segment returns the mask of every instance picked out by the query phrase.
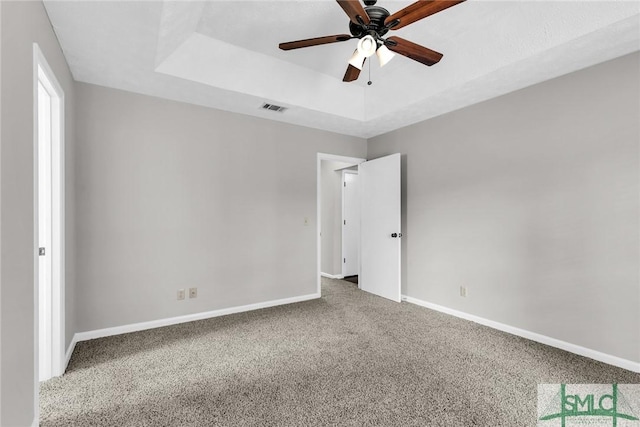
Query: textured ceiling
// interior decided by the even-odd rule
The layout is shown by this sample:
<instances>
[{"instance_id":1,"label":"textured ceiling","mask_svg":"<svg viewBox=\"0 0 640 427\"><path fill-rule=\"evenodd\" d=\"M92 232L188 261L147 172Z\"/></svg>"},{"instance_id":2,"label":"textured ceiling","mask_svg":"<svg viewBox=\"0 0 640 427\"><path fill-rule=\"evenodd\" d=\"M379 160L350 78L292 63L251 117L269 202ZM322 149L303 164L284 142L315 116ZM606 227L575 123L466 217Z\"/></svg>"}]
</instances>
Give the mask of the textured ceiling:
<instances>
[{"instance_id":1,"label":"textured ceiling","mask_svg":"<svg viewBox=\"0 0 640 427\"><path fill-rule=\"evenodd\" d=\"M373 57L355 84L342 82L348 59L355 48L356 40L284 52L277 48L280 42L348 32L348 19L336 1L142 1L69 1L45 0L45 5L74 77L79 81L362 137L374 136L635 51L640 50L640 4L636 1L495 1L469 0L393 33L445 54L442 61L431 68L398 55L382 69ZM411 1L381 0L377 3L392 13L408 5ZM288 107L285 113L268 112L260 108L264 101ZM370 71L373 85L366 85Z\"/></svg>"}]
</instances>

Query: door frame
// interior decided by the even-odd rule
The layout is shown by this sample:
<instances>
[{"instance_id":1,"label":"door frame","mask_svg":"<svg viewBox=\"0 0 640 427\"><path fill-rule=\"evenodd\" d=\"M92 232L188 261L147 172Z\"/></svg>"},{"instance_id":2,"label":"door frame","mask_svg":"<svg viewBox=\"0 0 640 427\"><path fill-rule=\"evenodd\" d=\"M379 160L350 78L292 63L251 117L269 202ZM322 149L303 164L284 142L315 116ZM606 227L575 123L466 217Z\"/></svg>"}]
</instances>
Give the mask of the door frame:
<instances>
[{"instance_id":1,"label":"door frame","mask_svg":"<svg viewBox=\"0 0 640 427\"><path fill-rule=\"evenodd\" d=\"M344 185L346 177L347 174L358 175L358 170L342 170L342 181L343 185L341 189L341 201L342 205L341 207L342 221L343 226L346 218L345 211L345 185ZM345 252L345 236L344 225L341 229L341 247L342 257L344 257ZM342 277L346 277L344 269L345 266L343 262L342 267ZM358 265L358 274L360 270L360 265ZM358 283L358 289L360 286Z\"/></svg>"},{"instance_id":2,"label":"door frame","mask_svg":"<svg viewBox=\"0 0 640 427\"><path fill-rule=\"evenodd\" d=\"M33 43L33 95L34 121L33 125L34 145L34 335L34 375L36 386L36 409L38 408L39 356L39 259L38 251L39 243L39 199L38 176L39 172L38 159L39 152L38 83L42 83L50 94L52 99L51 124L52 129L51 148L52 204L52 238L50 251L52 268L51 289L51 315L52 319L51 354L51 377L62 375L66 367L65 336L65 166L65 95L63 90L37 43Z\"/></svg>"},{"instance_id":3,"label":"door frame","mask_svg":"<svg viewBox=\"0 0 640 427\"><path fill-rule=\"evenodd\" d=\"M366 159L362 158L330 154L322 153L317 153L317 175L316 180L317 184L316 193L316 242L316 256L317 260L316 265L317 295L321 297L321 223L322 225L321 208L321 169L322 161L336 161L348 163L353 163L353 165L357 165L366 161Z\"/></svg>"}]
</instances>

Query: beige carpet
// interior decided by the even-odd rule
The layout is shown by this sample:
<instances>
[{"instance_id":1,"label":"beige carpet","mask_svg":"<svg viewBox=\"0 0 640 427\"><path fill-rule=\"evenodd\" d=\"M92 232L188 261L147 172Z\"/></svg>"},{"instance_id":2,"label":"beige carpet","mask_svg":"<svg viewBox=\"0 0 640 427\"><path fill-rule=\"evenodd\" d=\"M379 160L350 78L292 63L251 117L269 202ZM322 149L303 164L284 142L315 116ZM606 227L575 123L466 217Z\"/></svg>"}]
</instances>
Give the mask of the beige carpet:
<instances>
[{"instance_id":1,"label":"beige carpet","mask_svg":"<svg viewBox=\"0 0 640 427\"><path fill-rule=\"evenodd\" d=\"M323 278L323 299L79 343L66 374L41 384L41 426L253 426L372 425L399 426L536 426L536 396L538 383L640 383L639 375L407 303L397 304L357 290L355 284Z\"/></svg>"}]
</instances>

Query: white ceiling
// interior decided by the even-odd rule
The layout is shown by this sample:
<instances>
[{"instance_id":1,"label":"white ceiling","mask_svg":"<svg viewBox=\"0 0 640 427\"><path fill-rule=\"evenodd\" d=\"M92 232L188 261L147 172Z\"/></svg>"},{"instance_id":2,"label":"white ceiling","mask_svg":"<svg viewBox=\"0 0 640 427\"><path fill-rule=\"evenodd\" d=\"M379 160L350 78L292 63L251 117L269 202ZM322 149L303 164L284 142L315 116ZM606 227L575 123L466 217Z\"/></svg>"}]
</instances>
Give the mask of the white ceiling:
<instances>
[{"instance_id":1,"label":"white ceiling","mask_svg":"<svg viewBox=\"0 0 640 427\"><path fill-rule=\"evenodd\" d=\"M368 138L635 51L640 50L640 3L636 1L501 1L469 0L392 33L445 54L441 62L430 68L399 55L381 69L374 57L370 67L372 86L367 85L369 67L365 68L356 83L342 83L348 60L355 48L356 40L289 51L278 50L278 43L327 35L348 33L348 18L334 0L264 1L71 1L45 0L45 6L75 79L79 81L357 136ZM413 2L397 0L379 0L378 4L393 13ZM260 108L264 101L288 107L285 113L266 112Z\"/></svg>"}]
</instances>

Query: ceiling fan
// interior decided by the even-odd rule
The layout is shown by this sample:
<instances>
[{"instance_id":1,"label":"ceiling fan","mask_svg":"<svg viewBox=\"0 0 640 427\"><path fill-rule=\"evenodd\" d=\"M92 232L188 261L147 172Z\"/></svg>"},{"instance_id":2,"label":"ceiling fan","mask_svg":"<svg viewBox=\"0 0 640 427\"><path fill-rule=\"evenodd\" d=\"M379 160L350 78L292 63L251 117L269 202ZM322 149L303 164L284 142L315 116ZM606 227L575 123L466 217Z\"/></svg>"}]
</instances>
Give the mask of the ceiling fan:
<instances>
[{"instance_id":1,"label":"ceiling fan","mask_svg":"<svg viewBox=\"0 0 640 427\"><path fill-rule=\"evenodd\" d=\"M293 41L279 44L279 48L283 50L289 50L337 42L342 42L355 38L359 39L357 48L350 60L343 81L348 82L357 80L366 59L375 53L382 67L395 55L391 51L407 57L426 65L431 66L440 61L442 54L402 38L394 36L383 38L390 30L396 30L462 2L466 0L420 0L393 14L380 6L376 6L377 0L363 0L366 7L362 6L359 0L336 0L350 18L349 27L351 34L343 34Z\"/></svg>"}]
</instances>

